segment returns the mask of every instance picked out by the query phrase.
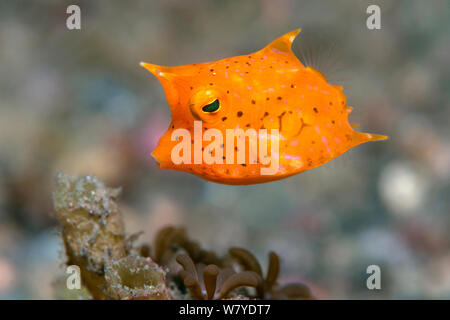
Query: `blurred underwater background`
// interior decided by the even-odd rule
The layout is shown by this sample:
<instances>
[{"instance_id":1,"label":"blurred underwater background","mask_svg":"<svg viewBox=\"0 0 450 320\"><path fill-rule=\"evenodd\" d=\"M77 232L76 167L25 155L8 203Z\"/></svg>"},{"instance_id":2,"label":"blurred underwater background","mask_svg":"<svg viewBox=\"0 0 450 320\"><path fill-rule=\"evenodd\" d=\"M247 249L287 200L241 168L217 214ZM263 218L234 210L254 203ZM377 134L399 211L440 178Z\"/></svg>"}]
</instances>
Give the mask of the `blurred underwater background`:
<instances>
[{"instance_id":1,"label":"blurred underwater background","mask_svg":"<svg viewBox=\"0 0 450 320\"><path fill-rule=\"evenodd\" d=\"M319 298L340 299L450 298L450 5L446 0L420 1L333 1L257 0L245 1L194 0L138 1L77 1L82 13L81 30L67 30L66 25L66 7L74 2L53 0L29 1L0 1L0 299L53 299L55 276L63 273L64 253L54 213L51 195L58 171L72 175L93 174L110 186L122 187L120 205L128 232L145 231L138 241L150 242L160 228L169 225L184 226L191 237L220 255L233 246L248 248L267 268L267 251L274 250L282 260L281 282L301 281L308 284ZM362 131L389 135L388 141L360 145L323 166L281 181L249 186L228 186L211 183L186 173L158 169L150 154L170 123L170 112L160 83L139 65L140 60L162 65L178 65L210 61L258 50L279 36L297 28L303 28L294 44L297 52L317 61L319 56L331 70L322 70L331 83L343 85L348 104L355 108L349 120L360 125ZM368 290L366 267L375 264L382 269L382 290ZM368 30L366 9L372 3L381 7L381 30Z\"/></svg>"}]
</instances>

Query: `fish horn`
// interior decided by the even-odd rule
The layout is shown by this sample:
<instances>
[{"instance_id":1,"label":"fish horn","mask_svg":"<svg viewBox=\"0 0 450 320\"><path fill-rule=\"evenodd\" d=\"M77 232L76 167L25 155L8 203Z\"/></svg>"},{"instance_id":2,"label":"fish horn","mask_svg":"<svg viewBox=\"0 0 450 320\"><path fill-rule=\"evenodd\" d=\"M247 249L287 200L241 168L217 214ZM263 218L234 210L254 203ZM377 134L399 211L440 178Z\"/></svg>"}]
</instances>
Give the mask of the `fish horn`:
<instances>
[{"instance_id":1,"label":"fish horn","mask_svg":"<svg viewBox=\"0 0 450 320\"><path fill-rule=\"evenodd\" d=\"M270 43L265 49L273 49L278 50L282 52L291 52L291 48L292 44L296 37L301 31L301 29L297 29L287 33Z\"/></svg>"},{"instance_id":2,"label":"fish horn","mask_svg":"<svg viewBox=\"0 0 450 320\"><path fill-rule=\"evenodd\" d=\"M140 65L149 71L158 78L167 78L165 79L169 80L168 78L173 74L169 71L170 67L162 66L148 63L144 62L140 62Z\"/></svg>"},{"instance_id":3,"label":"fish horn","mask_svg":"<svg viewBox=\"0 0 450 320\"><path fill-rule=\"evenodd\" d=\"M375 134L367 134L367 135L369 139L369 141L376 141L387 140L390 138L387 136Z\"/></svg>"},{"instance_id":4,"label":"fish horn","mask_svg":"<svg viewBox=\"0 0 450 320\"><path fill-rule=\"evenodd\" d=\"M369 133L354 131L353 138L354 144L357 145L365 142L372 141L377 141L386 140L390 137L387 136Z\"/></svg>"},{"instance_id":5,"label":"fish horn","mask_svg":"<svg viewBox=\"0 0 450 320\"><path fill-rule=\"evenodd\" d=\"M167 100L169 101L169 105L175 103L178 99L178 93L176 87L176 82L177 75L172 72L173 67L161 66L144 62L140 62L140 66L144 67L149 71L159 80L165 91Z\"/></svg>"}]
</instances>

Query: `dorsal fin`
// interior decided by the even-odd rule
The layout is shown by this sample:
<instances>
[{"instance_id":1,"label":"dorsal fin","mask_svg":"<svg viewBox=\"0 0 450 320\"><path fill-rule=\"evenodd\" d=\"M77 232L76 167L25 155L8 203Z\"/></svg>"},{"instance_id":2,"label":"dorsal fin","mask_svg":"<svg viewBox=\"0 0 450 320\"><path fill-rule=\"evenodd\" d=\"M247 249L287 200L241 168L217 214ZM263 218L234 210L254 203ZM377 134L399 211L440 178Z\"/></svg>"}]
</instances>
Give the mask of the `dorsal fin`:
<instances>
[{"instance_id":1,"label":"dorsal fin","mask_svg":"<svg viewBox=\"0 0 450 320\"><path fill-rule=\"evenodd\" d=\"M264 50L275 50L280 52L291 53L292 53L291 46L292 48L292 44L296 37L301 31L301 29L296 29L278 38L265 47Z\"/></svg>"}]
</instances>

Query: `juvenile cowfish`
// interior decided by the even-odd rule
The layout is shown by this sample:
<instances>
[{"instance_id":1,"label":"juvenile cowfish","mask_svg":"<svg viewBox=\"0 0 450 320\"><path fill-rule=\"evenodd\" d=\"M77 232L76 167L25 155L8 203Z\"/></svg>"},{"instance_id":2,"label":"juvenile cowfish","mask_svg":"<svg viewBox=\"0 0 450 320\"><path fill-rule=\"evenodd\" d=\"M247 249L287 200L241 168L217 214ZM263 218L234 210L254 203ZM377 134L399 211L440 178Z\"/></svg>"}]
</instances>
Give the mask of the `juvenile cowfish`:
<instances>
[{"instance_id":1,"label":"juvenile cowfish","mask_svg":"<svg viewBox=\"0 0 450 320\"><path fill-rule=\"evenodd\" d=\"M351 148L368 141L385 140L386 136L357 132L347 120L352 108L347 105L342 86L330 85L323 74L310 66L304 66L291 50L292 43L300 30L295 30L280 37L261 50L251 54L227 58L212 62L170 67L141 62L141 65L155 75L162 85L172 114L172 121L167 131L160 139L158 145L152 153L160 168L186 171L213 182L239 185L261 183L281 179L319 166L342 154ZM229 132L236 134L228 139Z\"/></svg>"}]
</instances>

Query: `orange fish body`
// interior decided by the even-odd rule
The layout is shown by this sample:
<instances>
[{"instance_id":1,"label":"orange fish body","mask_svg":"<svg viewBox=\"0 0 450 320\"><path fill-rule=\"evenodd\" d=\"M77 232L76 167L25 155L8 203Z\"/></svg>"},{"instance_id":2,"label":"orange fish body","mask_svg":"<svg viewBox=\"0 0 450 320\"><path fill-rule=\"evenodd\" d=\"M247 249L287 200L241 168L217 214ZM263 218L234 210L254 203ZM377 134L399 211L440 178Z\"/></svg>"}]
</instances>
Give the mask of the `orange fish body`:
<instances>
[{"instance_id":1,"label":"orange fish body","mask_svg":"<svg viewBox=\"0 0 450 320\"><path fill-rule=\"evenodd\" d=\"M352 109L348 106L341 86L330 85L320 72L301 63L291 50L291 44L300 30L295 30L280 37L261 50L251 54L227 58L213 62L171 67L166 67L144 63L140 63L157 77L163 86L172 114L172 121L167 132L163 135L152 155L159 164L160 168L186 171L213 182L239 185L261 183L281 179L319 166L342 154L349 149L365 142L385 139L388 137L354 131L347 118ZM249 134L243 145L225 138L228 129L250 130L258 139L258 146L267 146L269 155L277 157L277 168L270 175L261 171L270 166L259 151L251 146ZM174 152L188 160L183 162L173 160ZM277 132L278 143L271 139L271 131ZM180 152L182 139L186 147ZM177 131L191 134L178 135ZM237 153L228 158L231 151ZM211 163L211 156L217 161ZM278 149L270 149L277 144Z\"/></svg>"}]
</instances>

